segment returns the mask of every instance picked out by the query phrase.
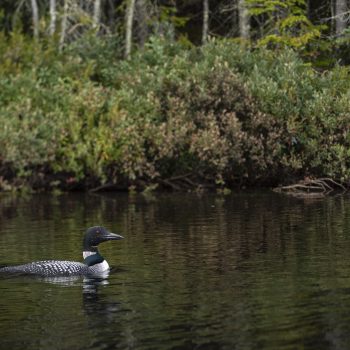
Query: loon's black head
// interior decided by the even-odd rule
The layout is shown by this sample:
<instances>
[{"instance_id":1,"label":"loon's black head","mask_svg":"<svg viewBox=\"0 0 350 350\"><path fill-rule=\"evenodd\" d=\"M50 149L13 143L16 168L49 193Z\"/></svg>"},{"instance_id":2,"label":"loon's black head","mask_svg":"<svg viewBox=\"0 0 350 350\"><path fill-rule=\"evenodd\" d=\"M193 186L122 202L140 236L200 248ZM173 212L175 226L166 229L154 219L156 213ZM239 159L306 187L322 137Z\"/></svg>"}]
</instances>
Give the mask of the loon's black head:
<instances>
[{"instance_id":1,"label":"loon's black head","mask_svg":"<svg viewBox=\"0 0 350 350\"><path fill-rule=\"evenodd\" d=\"M105 228L101 226L96 226L88 228L85 234L83 242L83 247L84 251L97 251L97 247L100 243L111 240L119 240L125 238L120 235L113 233L110 232Z\"/></svg>"}]
</instances>

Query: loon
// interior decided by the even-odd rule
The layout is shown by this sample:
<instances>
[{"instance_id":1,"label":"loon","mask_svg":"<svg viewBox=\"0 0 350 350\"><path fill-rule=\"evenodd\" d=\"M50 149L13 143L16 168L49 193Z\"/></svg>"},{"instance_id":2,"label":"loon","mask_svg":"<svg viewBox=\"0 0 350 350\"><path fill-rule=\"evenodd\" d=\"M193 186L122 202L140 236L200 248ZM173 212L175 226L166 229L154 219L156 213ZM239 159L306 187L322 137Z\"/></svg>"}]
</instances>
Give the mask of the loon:
<instances>
[{"instance_id":1,"label":"loon","mask_svg":"<svg viewBox=\"0 0 350 350\"><path fill-rule=\"evenodd\" d=\"M22 265L4 267L0 269L0 273L3 272L34 275L46 277L82 276L99 274L109 270L109 266L106 260L99 254L97 247L100 243L111 240L119 240L124 238L120 235L109 232L107 229L101 226L95 226L87 229L83 241L83 255L84 261L83 263L72 261L63 261L49 260L33 262Z\"/></svg>"}]
</instances>

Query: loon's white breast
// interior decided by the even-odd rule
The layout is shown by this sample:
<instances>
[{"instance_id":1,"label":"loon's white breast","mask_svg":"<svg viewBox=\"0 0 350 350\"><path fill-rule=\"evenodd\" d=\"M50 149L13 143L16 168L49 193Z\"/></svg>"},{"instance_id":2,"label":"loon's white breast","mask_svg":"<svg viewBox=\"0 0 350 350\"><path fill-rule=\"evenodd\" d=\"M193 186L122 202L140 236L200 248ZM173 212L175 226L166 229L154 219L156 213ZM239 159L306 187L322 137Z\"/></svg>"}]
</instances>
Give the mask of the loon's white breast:
<instances>
[{"instance_id":1,"label":"loon's white breast","mask_svg":"<svg viewBox=\"0 0 350 350\"><path fill-rule=\"evenodd\" d=\"M101 273L109 270L109 268L110 268L108 263L105 259L100 263L94 264L93 266L89 266L89 271L91 271L95 273ZM96 254L96 252L88 251L84 251L83 254L83 258L85 259L90 256Z\"/></svg>"},{"instance_id":2,"label":"loon's white breast","mask_svg":"<svg viewBox=\"0 0 350 350\"><path fill-rule=\"evenodd\" d=\"M107 261L105 260L101 263L99 263L94 265L90 267L89 266L89 270L95 273L100 273L105 272L109 270L109 265Z\"/></svg>"}]
</instances>

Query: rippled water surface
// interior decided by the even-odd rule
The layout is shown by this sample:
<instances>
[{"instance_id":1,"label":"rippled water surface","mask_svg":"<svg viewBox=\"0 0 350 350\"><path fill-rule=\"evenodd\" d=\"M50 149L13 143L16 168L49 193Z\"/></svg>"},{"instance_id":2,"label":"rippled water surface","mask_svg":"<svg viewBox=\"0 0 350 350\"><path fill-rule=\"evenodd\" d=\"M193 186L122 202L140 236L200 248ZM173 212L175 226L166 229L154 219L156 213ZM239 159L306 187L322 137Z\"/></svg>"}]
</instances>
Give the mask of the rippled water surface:
<instances>
[{"instance_id":1,"label":"rippled water surface","mask_svg":"<svg viewBox=\"0 0 350 350\"><path fill-rule=\"evenodd\" d=\"M0 265L16 264L37 260L53 259L81 260L82 236L86 227L99 224L126 237L123 241L103 243L100 250L112 268L108 279L54 279L48 280L26 277L0 277L0 349L33 350L126 349L350 349L350 198L346 196L312 200L290 198L271 193L236 193L228 196L183 194L155 194L151 196L118 194L99 195L73 194L59 196L37 195L26 197L0 196Z\"/></svg>"}]
</instances>

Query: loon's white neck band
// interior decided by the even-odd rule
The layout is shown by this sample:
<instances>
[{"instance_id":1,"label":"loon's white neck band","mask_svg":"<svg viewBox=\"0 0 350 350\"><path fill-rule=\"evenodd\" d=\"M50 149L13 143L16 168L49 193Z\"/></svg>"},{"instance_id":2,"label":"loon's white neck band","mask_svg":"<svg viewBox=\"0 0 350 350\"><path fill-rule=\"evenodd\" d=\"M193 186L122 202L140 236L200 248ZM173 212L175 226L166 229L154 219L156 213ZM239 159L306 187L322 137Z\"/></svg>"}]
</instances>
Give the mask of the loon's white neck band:
<instances>
[{"instance_id":1,"label":"loon's white neck band","mask_svg":"<svg viewBox=\"0 0 350 350\"><path fill-rule=\"evenodd\" d=\"M84 259L88 257L89 256L96 254L96 252L90 251L83 251L83 257Z\"/></svg>"},{"instance_id":2,"label":"loon's white neck band","mask_svg":"<svg viewBox=\"0 0 350 350\"><path fill-rule=\"evenodd\" d=\"M109 265L106 260L103 260L103 262L96 264L90 267L91 270L95 273L99 273L104 272L109 270ZM88 257L89 256L96 254L98 252L88 251L83 251L83 257L84 259Z\"/></svg>"}]
</instances>

